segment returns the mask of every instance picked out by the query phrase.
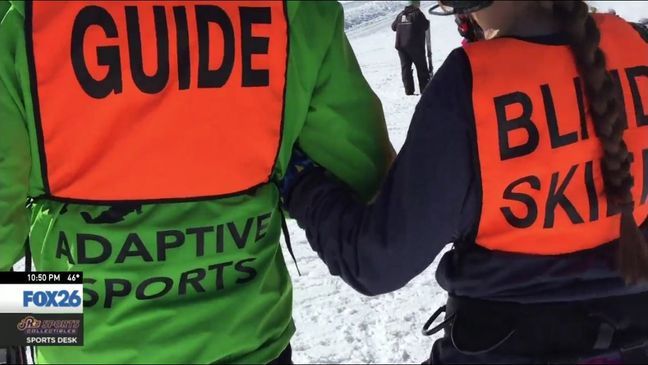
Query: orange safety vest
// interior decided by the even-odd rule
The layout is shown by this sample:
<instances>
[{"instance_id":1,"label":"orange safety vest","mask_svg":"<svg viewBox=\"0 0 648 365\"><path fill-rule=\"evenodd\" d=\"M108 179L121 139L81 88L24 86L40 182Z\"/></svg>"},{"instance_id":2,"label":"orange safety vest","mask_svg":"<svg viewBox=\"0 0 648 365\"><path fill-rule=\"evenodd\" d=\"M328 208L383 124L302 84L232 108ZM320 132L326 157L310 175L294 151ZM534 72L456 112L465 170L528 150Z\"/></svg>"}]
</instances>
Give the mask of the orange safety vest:
<instances>
[{"instance_id":1,"label":"orange safety vest","mask_svg":"<svg viewBox=\"0 0 648 365\"><path fill-rule=\"evenodd\" d=\"M92 202L176 200L223 196L242 192L268 182L273 172L281 142L288 56L288 27L284 1L180 1L158 2L121 1L82 1L66 2L34 1L27 4L27 45L31 63L31 81L43 177L47 194L53 198Z\"/></svg>"},{"instance_id":2,"label":"orange safety vest","mask_svg":"<svg viewBox=\"0 0 648 365\"><path fill-rule=\"evenodd\" d=\"M602 145L596 135L573 57L568 46L542 45L509 38L466 45L473 76L473 100L483 196L481 216L476 240L479 245L491 250L528 254L545 255L563 254L594 248L619 238L620 214L608 205L601 173L600 160L603 154ZM636 206L635 217L640 224L648 218L648 45L628 23L614 15L596 15L595 19L601 30L601 46L617 87L622 89L628 127L624 138L634 158L632 169L635 182L633 193Z\"/></svg>"}]
</instances>

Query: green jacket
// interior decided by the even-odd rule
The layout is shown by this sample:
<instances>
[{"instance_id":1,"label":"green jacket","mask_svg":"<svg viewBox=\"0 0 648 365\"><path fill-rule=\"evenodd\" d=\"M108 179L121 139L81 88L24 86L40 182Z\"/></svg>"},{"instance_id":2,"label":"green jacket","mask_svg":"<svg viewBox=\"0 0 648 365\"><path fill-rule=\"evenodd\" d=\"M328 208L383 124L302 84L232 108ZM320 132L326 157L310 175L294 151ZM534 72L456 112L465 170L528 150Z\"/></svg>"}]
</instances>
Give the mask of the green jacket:
<instances>
[{"instance_id":1,"label":"green jacket","mask_svg":"<svg viewBox=\"0 0 648 365\"><path fill-rule=\"evenodd\" d=\"M7 12L10 7L10 3L6 0L1 0L0 3L0 18L4 17L5 13Z\"/></svg>"},{"instance_id":2,"label":"green jacket","mask_svg":"<svg viewBox=\"0 0 648 365\"><path fill-rule=\"evenodd\" d=\"M38 126L30 81L29 37L25 34L25 2L15 1L0 26L0 270L7 270L22 257L28 236L37 270L45 271L84 271L85 346L79 347L38 347L38 363L205 363L218 362L241 363L265 363L277 357L288 344L295 330L292 318L292 291L290 278L279 245L281 226L278 189L273 183L267 183L248 193L225 198L169 203L148 203L117 211L105 205L62 202L48 197L41 168ZM343 10L336 1L289 1L286 8L289 31L289 49L283 129L279 154L274 168L273 181L282 178L296 143L319 164L353 187L364 199L371 199L394 156L389 143L381 105L364 78L343 30ZM88 223L88 217L109 217L102 223ZM73 116L75 105L59 105ZM27 198L35 199L26 209Z\"/></svg>"}]
</instances>

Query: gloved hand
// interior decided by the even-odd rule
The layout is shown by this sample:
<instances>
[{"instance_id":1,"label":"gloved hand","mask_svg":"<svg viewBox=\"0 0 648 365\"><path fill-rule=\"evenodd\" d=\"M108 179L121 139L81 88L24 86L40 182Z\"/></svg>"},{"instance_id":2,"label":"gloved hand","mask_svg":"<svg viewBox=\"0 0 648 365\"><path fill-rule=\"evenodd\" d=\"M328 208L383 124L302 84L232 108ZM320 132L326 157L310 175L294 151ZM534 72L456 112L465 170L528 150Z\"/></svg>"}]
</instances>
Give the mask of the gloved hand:
<instances>
[{"instance_id":1,"label":"gloved hand","mask_svg":"<svg viewBox=\"0 0 648 365\"><path fill-rule=\"evenodd\" d=\"M297 146L293 148L291 159L283 178L279 184L280 191L283 205L286 205L294 188L302 177L308 174L312 170L319 167L316 163Z\"/></svg>"}]
</instances>

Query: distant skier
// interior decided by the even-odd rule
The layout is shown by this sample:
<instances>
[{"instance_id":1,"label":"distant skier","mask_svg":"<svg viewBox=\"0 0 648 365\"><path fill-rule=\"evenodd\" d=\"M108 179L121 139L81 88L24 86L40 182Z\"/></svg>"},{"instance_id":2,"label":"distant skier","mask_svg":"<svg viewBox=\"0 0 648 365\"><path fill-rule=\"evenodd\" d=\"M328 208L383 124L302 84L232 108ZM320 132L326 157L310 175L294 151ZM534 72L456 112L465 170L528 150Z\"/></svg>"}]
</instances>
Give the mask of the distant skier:
<instances>
[{"instance_id":1,"label":"distant skier","mask_svg":"<svg viewBox=\"0 0 648 365\"><path fill-rule=\"evenodd\" d=\"M413 95L415 89L412 68L413 63L416 68L420 91L423 91L429 80L429 69L426 60L425 41L426 43L426 32L429 28L429 21L420 9L420 1L409 1L407 6L396 18L392 24L392 30L396 32L396 40L395 47L398 51L401 64L401 73L406 95Z\"/></svg>"}]
</instances>

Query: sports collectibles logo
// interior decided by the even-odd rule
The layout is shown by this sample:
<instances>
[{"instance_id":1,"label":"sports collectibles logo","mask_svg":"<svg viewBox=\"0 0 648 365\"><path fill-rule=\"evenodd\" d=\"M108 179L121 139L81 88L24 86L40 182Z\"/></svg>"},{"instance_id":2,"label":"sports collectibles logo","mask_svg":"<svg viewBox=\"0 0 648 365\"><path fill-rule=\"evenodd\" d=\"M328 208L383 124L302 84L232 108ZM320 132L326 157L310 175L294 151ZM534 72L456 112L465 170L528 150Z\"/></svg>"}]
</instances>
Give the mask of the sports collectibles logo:
<instances>
[{"instance_id":1,"label":"sports collectibles logo","mask_svg":"<svg viewBox=\"0 0 648 365\"><path fill-rule=\"evenodd\" d=\"M40 328L41 324L41 321L31 316L28 316L23 319L18 323L17 328L20 331L24 331L28 329L36 329Z\"/></svg>"},{"instance_id":2,"label":"sports collectibles logo","mask_svg":"<svg viewBox=\"0 0 648 365\"><path fill-rule=\"evenodd\" d=\"M28 335L78 335L79 329L81 325L81 320L40 320L32 316L27 316L20 321L17 325L18 330Z\"/></svg>"}]
</instances>

